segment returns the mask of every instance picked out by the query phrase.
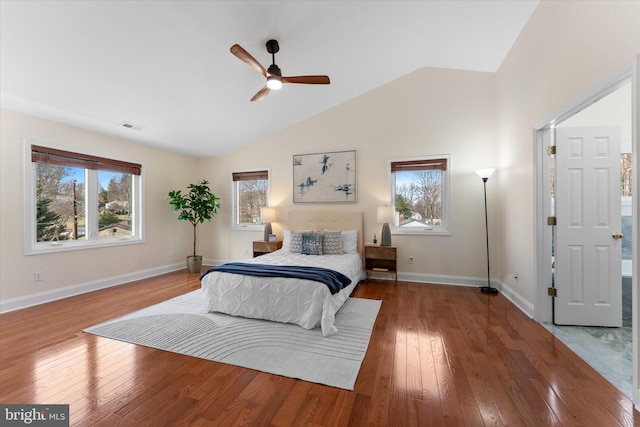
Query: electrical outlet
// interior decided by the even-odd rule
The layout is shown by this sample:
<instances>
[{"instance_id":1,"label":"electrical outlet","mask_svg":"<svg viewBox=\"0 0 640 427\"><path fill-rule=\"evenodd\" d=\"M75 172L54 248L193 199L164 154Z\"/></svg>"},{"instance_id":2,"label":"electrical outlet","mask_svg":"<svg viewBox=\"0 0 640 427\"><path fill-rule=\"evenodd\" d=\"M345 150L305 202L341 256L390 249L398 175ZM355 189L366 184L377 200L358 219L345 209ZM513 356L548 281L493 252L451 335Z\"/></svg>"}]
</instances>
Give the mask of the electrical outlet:
<instances>
[{"instance_id":1,"label":"electrical outlet","mask_svg":"<svg viewBox=\"0 0 640 427\"><path fill-rule=\"evenodd\" d=\"M40 271L37 271L33 273L33 281L36 282L42 281L43 275L44 274Z\"/></svg>"},{"instance_id":2,"label":"electrical outlet","mask_svg":"<svg viewBox=\"0 0 640 427\"><path fill-rule=\"evenodd\" d=\"M409 263L412 264L414 263L414 256L410 256L409 259Z\"/></svg>"}]
</instances>

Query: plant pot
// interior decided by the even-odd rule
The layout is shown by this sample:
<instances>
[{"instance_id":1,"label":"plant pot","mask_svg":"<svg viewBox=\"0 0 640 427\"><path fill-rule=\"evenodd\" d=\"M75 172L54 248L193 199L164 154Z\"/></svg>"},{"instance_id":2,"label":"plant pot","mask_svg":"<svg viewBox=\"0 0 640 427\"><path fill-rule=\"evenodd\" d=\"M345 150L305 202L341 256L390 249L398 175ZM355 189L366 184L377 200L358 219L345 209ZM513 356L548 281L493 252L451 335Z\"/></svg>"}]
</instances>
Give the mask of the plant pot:
<instances>
[{"instance_id":1,"label":"plant pot","mask_svg":"<svg viewBox=\"0 0 640 427\"><path fill-rule=\"evenodd\" d=\"M188 256L187 259L187 264L188 272L191 273L200 273L202 265L202 256L201 256L195 255L197 256Z\"/></svg>"}]
</instances>

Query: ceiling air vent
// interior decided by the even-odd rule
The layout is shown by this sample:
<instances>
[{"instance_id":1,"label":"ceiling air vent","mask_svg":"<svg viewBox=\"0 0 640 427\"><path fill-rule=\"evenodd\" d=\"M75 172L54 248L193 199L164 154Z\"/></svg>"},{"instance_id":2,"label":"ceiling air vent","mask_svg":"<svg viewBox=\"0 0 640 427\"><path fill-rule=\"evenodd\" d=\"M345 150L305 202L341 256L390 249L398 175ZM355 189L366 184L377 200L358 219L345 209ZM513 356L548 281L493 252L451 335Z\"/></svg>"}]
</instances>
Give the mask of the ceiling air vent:
<instances>
[{"instance_id":1,"label":"ceiling air vent","mask_svg":"<svg viewBox=\"0 0 640 427\"><path fill-rule=\"evenodd\" d=\"M120 125L125 128L139 131L143 129L142 127L134 124L130 122L122 122Z\"/></svg>"}]
</instances>

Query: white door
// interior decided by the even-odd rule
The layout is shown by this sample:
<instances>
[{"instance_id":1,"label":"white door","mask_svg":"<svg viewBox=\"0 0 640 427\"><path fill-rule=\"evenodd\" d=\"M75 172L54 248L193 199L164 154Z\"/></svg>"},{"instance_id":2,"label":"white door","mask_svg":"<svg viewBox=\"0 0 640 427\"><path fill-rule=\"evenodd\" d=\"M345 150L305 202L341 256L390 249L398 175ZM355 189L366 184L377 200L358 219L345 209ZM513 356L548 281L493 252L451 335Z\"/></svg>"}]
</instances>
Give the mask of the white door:
<instances>
[{"instance_id":1,"label":"white door","mask_svg":"<svg viewBox=\"0 0 640 427\"><path fill-rule=\"evenodd\" d=\"M562 325L573 325L622 327L621 245L620 152L620 130L616 127L589 127L585 128L556 128L556 171L555 175L556 193L556 214L555 283L557 294L554 306L555 323Z\"/></svg>"}]
</instances>

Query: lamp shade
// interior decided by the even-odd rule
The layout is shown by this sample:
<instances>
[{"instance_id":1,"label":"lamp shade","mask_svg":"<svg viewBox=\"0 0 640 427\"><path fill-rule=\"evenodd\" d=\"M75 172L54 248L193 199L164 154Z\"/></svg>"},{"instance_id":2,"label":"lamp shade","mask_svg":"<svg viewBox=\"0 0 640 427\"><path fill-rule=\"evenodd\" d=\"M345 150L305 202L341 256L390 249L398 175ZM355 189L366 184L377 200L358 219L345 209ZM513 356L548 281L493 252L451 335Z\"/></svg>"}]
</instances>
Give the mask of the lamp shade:
<instances>
[{"instance_id":1,"label":"lamp shade","mask_svg":"<svg viewBox=\"0 0 640 427\"><path fill-rule=\"evenodd\" d=\"M275 208L265 207L261 207L260 210L260 216L261 222L267 224L265 223L275 222L276 220L276 210Z\"/></svg>"},{"instance_id":2,"label":"lamp shade","mask_svg":"<svg viewBox=\"0 0 640 427\"><path fill-rule=\"evenodd\" d=\"M381 206L383 207L378 207L377 214L377 223L393 223L395 218L395 210L393 206Z\"/></svg>"},{"instance_id":3,"label":"lamp shade","mask_svg":"<svg viewBox=\"0 0 640 427\"><path fill-rule=\"evenodd\" d=\"M482 168L484 169L479 169L475 171L478 176L485 180L489 178L495 170L495 168Z\"/></svg>"}]
</instances>

